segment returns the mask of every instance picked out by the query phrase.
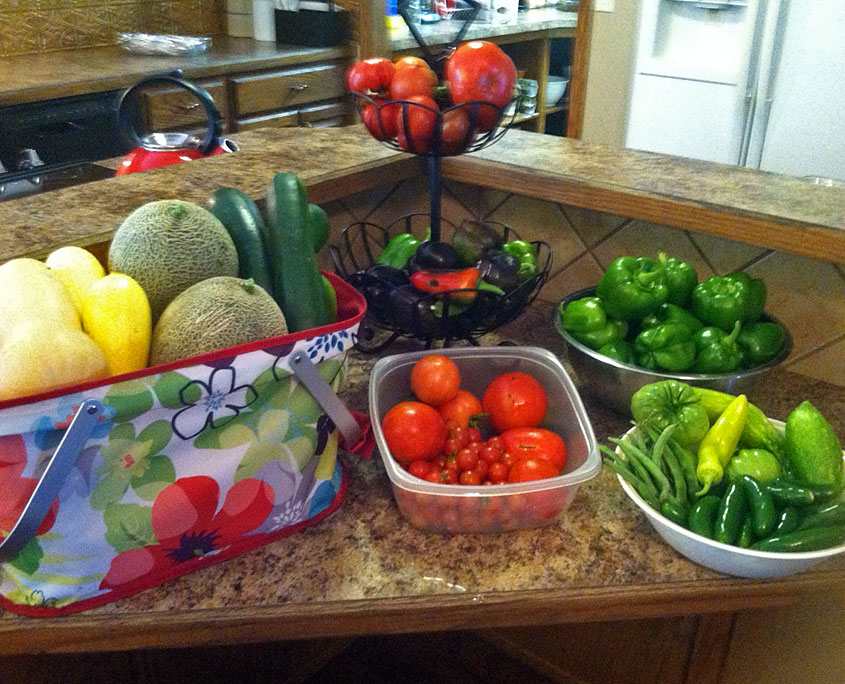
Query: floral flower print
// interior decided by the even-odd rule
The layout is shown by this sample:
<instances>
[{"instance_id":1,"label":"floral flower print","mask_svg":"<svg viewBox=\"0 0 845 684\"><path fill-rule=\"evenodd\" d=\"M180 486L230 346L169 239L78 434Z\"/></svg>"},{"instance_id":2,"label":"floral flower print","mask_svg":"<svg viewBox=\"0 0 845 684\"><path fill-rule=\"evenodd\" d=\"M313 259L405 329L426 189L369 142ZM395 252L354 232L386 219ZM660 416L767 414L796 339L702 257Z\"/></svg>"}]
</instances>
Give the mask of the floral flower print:
<instances>
[{"instance_id":1,"label":"floral flower print","mask_svg":"<svg viewBox=\"0 0 845 684\"><path fill-rule=\"evenodd\" d=\"M254 478L242 480L230 488L219 511L219 486L215 480L205 475L179 479L161 491L151 508L152 530L158 543L125 551L116 555L100 585L101 589L110 589L147 577L151 583L178 564L196 560L219 552L262 524L272 509L274 496L272 488L266 483Z\"/></svg>"},{"instance_id":2,"label":"floral flower print","mask_svg":"<svg viewBox=\"0 0 845 684\"><path fill-rule=\"evenodd\" d=\"M0 436L0 495L0 534L8 533L15 525L37 484L37 479L21 476L26 465L26 449L23 438L19 435ZM53 503L35 535L45 534L53 525L58 511L58 497Z\"/></svg>"},{"instance_id":3,"label":"floral flower print","mask_svg":"<svg viewBox=\"0 0 845 684\"><path fill-rule=\"evenodd\" d=\"M233 367L214 368L207 383L200 380L192 380L182 389L181 394L184 398L187 389L193 386L201 389L201 397L194 403L182 402L187 405L175 414L172 421L174 433L184 440L189 440L203 432L206 427L220 428L234 418L245 408L256 400L257 394L252 385L246 384L236 387L236 371Z\"/></svg>"}]
</instances>

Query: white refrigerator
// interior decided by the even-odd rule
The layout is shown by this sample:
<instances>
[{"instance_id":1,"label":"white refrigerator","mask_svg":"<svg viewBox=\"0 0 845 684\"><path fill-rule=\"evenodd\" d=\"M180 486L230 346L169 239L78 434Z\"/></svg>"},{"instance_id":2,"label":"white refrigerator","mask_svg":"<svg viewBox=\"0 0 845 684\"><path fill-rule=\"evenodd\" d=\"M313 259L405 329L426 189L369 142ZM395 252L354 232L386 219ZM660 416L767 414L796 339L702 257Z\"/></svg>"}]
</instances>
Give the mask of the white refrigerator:
<instances>
[{"instance_id":1,"label":"white refrigerator","mask_svg":"<svg viewBox=\"0 0 845 684\"><path fill-rule=\"evenodd\" d=\"M626 147L750 167L797 176L810 176L845 181L845 0L641 0L636 57L626 132Z\"/></svg>"}]
</instances>

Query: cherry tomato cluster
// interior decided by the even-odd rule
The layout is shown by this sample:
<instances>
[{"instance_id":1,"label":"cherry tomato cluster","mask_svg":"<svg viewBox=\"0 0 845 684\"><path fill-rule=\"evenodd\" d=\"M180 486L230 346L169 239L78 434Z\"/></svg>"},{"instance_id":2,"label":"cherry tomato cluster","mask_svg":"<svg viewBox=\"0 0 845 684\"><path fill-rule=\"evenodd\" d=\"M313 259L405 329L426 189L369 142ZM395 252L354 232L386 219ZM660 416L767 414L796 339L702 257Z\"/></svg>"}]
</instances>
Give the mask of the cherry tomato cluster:
<instances>
[{"instance_id":1,"label":"cherry tomato cluster","mask_svg":"<svg viewBox=\"0 0 845 684\"><path fill-rule=\"evenodd\" d=\"M461 44L446 61L442 84L432 68L421 58L410 56L402 57L393 62L383 57L375 57L357 62L350 67L346 76L347 89L366 96L373 102L364 106L361 112L363 123L377 140L396 139L399 147L417 153L430 152L438 137L434 134L439 130L439 152L446 155L460 153L471 143L476 134L493 130L501 117L502 111L513 95L517 72L513 62L496 44L477 40Z\"/></svg>"},{"instance_id":2,"label":"cherry tomato cluster","mask_svg":"<svg viewBox=\"0 0 845 684\"><path fill-rule=\"evenodd\" d=\"M539 426L546 414L547 397L540 383L529 374L518 372L503 373L489 383L480 401L470 392L460 388L461 379L458 367L449 357L439 354L429 354L420 358L413 367L410 378L411 390L418 401L404 401L390 408L382 422L382 430L392 455L410 474L430 482L473 486L520 482L555 477L561 474L566 461L566 447L560 435ZM478 416L485 416L496 432L484 439L481 431L472 424Z\"/></svg>"}]
</instances>

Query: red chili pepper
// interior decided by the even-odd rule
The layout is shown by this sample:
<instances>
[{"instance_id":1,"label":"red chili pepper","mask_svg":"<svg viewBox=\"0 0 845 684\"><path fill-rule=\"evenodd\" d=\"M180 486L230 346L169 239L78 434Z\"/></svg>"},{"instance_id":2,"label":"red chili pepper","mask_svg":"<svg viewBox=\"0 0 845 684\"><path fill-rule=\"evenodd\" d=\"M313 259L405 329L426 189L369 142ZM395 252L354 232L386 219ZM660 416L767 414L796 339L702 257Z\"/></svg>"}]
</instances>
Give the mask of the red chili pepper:
<instances>
[{"instance_id":1,"label":"red chili pepper","mask_svg":"<svg viewBox=\"0 0 845 684\"><path fill-rule=\"evenodd\" d=\"M410 275L411 284L418 290L429 293L435 293L453 290L474 289L479 278L479 271L475 268L469 268L458 271L449 271L441 273L437 273L422 271L418 271ZM470 299L475 296L475 292L468 293L454 292L451 297Z\"/></svg>"}]
</instances>

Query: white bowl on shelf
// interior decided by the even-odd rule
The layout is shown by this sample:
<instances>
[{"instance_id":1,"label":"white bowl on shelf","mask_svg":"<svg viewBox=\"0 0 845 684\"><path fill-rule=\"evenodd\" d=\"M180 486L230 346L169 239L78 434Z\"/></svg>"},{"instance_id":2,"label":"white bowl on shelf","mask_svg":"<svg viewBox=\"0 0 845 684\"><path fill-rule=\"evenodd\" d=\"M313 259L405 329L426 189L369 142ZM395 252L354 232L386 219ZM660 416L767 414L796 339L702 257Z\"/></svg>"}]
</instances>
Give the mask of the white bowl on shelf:
<instances>
[{"instance_id":1,"label":"white bowl on shelf","mask_svg":"<svg viewBox=\"0 0 845 684\"><path fill-rule=\"evenodd\" d=\"M546 88L546 106L549 107L556 105L563 97L569 82L569 78L567 77L549 75L548 78Z\"/></svg>"}]
</instances>

